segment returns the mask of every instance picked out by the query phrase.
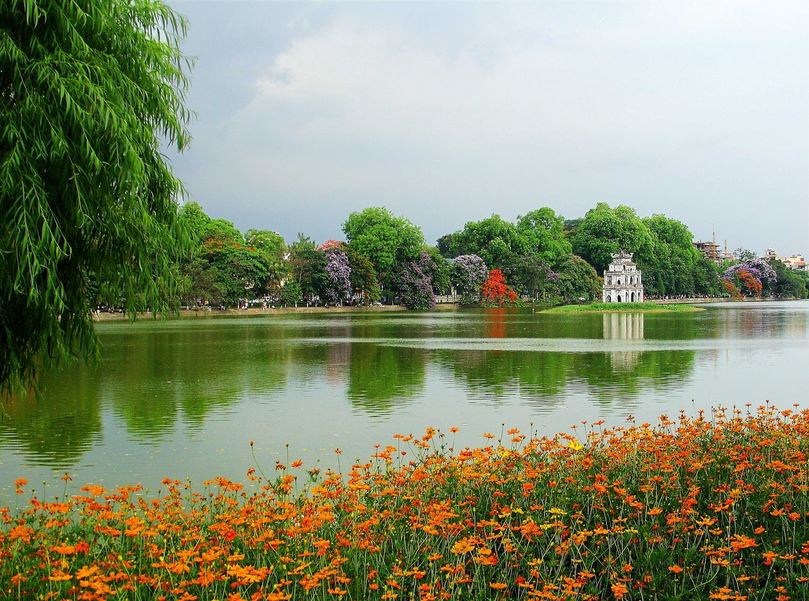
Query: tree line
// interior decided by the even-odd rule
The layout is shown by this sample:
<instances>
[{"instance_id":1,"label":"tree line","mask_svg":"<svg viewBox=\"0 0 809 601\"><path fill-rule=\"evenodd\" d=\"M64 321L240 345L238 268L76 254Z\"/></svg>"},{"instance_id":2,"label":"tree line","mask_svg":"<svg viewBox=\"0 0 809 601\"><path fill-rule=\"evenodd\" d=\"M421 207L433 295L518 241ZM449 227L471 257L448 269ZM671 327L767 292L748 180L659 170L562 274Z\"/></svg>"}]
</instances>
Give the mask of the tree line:
<instances>
[{"instance_id":1,"label":"tree line","mask_svg":"<svg viewBox=\"0 0 809 601\"><path fill-rule=\"evenodd\" d=\"M381 302L400 304L413 309L428 309L437 295L455 294L463 304L502 304L531 301L552 304L591 301L601 297L601 273L618 250L631 252L643 273L646 296L739 296L743 294L807 297L807 276L791 270L778 261L754 259L716 264L692 245L693 236L685 224L661 214L641 219L631 207L598 204L580 219L566 220L547 206L518 217L513 224L497 215L466 223L462 229L441 236L434 247L426 243L422 230L415 224L378 206L351 213L342 226L345 241L329 240L320 244L302 234L289 243L273 231L251 229L243 233L227 220L210 218L196 202L181 206L179 220L191 239L192 251L180 264L181 290L179 301L185 306L241 306L250 301L274 305L364 305Z\"/></svg>"}]
</instances>

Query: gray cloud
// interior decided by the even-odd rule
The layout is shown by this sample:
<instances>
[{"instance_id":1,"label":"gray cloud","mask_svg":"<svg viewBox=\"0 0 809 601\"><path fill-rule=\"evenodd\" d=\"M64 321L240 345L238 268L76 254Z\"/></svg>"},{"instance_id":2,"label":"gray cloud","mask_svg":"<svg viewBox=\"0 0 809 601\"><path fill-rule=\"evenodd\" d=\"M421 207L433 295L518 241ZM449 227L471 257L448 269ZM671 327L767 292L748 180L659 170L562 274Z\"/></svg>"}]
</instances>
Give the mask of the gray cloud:
<instances>
[{"instance_id":1,"label":"gray cloud","mask_svg":"<svg viewBox=\"0 0 809 601\"><path fill-rule=\"evenodd\" d=\"M712 227L733 246L774 247L785 253L809 250L809 13L799 3L441 4L348 4L174 3L191 20L187 50L198 57L190 103L198 114L192 147L174 161L192 196L212 214L232 219L239 226L277 229L289 239L301 230L320 240L340 235L339 226L350 211L381 204L423 226L428 240L495 212L509 218L546 204L568 217L580 216L598 201L630 204L644 216L660 211L685 221L697 237L710 237Z\"/></svg>"}]
</instances>

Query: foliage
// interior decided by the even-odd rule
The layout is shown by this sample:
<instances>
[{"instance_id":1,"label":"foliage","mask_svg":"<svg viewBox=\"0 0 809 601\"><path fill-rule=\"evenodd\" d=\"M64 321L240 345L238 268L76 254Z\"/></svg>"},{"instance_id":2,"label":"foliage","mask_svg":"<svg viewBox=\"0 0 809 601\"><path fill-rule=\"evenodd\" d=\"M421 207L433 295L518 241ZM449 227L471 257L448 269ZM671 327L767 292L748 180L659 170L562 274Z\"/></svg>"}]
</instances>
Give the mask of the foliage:
<instances>
[{"instance_id":1,"label":"foliage","mask_svg":"<svg viewBox=\"0 0 809 601\"><path fill-rule=\"evenodd\" d=\"M216 282L218 289L222 291L223 304L230 306L238 304L240 300L250 297L257 297L266 293L270 266L268 261L262 254L251 248L237 242L210 238L202 246L201 257L207 262L209 267L216 270Z\"/></svg>"},{"instance_id":2,"label":"foliage","mask_svg":"<svg viewBox=\"0 0 809 601\"><path fill-rule=\"evenodd\" d=\"M392 280L392 286L395 302L410 309L419 310L425 310L431 308L434 303L434 292L432 286L432 274L435 270L435 266L431 257L427 252L422 252L417 261L408 261L400 265Z\"/></svg>"},{"instance_id":3,"label":"foliage","mask_svg":"<svg viewBox=\"0 0 809 601\"><path fill-rule=\"evenodd\" d=\"M108 598L124 590L127 597L151 601L165 597L211 599L392 599L440 598L450 589L453 599L537 598L562 601L577 599L698 599L786 598L786 592L803 591L809 574L809 556L805 465L809 431L809 413L764 407L746 414L718 409L707 416L660 418L659 423L588 427L580 434L537 438L510 428L505 437L485 434L486 446L453 453L450 435L429 427L422 436L404 435L343 475L304 466L297 460L276 464L277 476L268 480L251 470L249 488L221 477L205 482L203 492L169 478L158 496L145 500L138 485L109 491L94 483L53 503L33 497L26 509L2 512L0 580L14 598ZM29 483L22 477L15 484L22 495Z\"/></svg>"},{"instance_id":4,"label":"foliage","mask_svg":"<svg viewBox=\"0 0 809 601\"><path fill-rule=\"evenodd\" d=\"M351 213L343 226L349 247L370 259L381 281L385 282L394 269L406 261L417 261L425 240L420 229L405 218L393 216L386 208L372 207L359 212Z\"/></svg>"},{"instance_id":5,"label":"foliage","mask_svg":"<svg viewBox=\"0 0 809 601\"><path fill-rule=\"evenodd\" d=\"M754 276L749 271L743 270L739 270L737 273L738 278L744 289L746 289L750 295L757 297L762 295L761 294L763 287L761 280Z\"/></svg>"},{"instance_id":6,"label":"foliage","mask_svg":"<svg viewBox=\"0 0 809 601\"><path fill-rule=\"evenodd\" d=\"M451 281L453 285L462 298L461 303L468 304L479 302L481 287L488 277L488 269L484 260L477 255L472 254L470 255L461 255L456 257L452 260Z\"/></svg>"},{"instance_id":7,"label":"foliage","mask_svg":"<svg viewBox=\"0 0 809 601\"><path fill-rule=\"evenodd\" d=\"M768 293L777 297L802 299L809 297L809 273L798 271L791 269L781 261L776 259L770 259L769 262L776 276L775 282L764 281Z\"/></svg>"},{"instance_id":8,"label":"foliage","mask_svg":"<svg viewBox=\"0 0 809 601\"><path fill-rule=\"evenodd\" d=\"M225 293L220 283L222 278L217 268L211 265L209 261L204 258L196 258L186 265L183 271L185 280L181 296L181 300L184 305L197 306L203 306L207 305L216 306L225 303Z\"/></svg>"},{"instance_id":9,"label":"foliage","mask_svg":"<svg viewBox=\"0 0 809 601\"><path fill-rule=\"evenodd\" d=\"M273 231L265 230L249 229L245 236L245 244L259 253L266 262L268 266L268 288L277 289L280 285L281 280L287 275L287 266L285 260L287 249L286 243L281 235Z\"/></svg>"},{"instance_id":10,"label":"foliage","mask_svg":"<svg viewBox=\"0 0 809 601\"><path fill-rule=\"evenodd\" d=\"M737 260L744 262L751 261L756 259L756 254L754 251L740 247L734 250L733 253Z\"/></svg>"},{"instance_id":11,"label":"foliage","mask_svg":"<svg viewBox=\"0 0 809 601\"><path fill-rule=\"evenodd\" d=\"M481 292L484 303L502 306L507 304L516 302L518 297L516 292L509 286L506 283L505 277L500 269L493 269L489 271L487 279L482 285Z\"/></svg>"},{"instance_id":12,"label":"foliage","mask_svg":"<svg viewBox=\"0 0 809 601\"><path fill-rule=\"evenodd\" d=\"M337 247L332 247L325 251L326 262L324 270L326 275L324 283L323 296L326 301L331 304L336 304L345 302L350 300L352 292L349 260L345 252Z\"/></svg>"},{"instance_id":13,"label":"foliage","mask_svg":"<svg viewBox=\"0 0 809 601\"><path fill-rule=\"evenodd\" d=\"M572 253L572 245L565 236L564 229L565 222L563 217L556 214L551 208L543 207L518 218L516 226L518 232L524 241L525 252L539 257L542 261L550 266L557 266Z\"/></svg>"},{"instance_id":14,"label":"foliage","mask_svg":"<svg viewBox=\"0 0 809 601\"><path fill-rule=\"evenodd\" d=\"M283 285L280 289L280 301L285 306L293 306L297 307L299 303L301 303L303 299L303 293L300 284L294 280L290 280Z\"/></svg>"},{"instance_id":15,"label":"foliage","mask_svg":"<svg viewBox=\"0 0 809 601\"><path fill-rule=\"evenodd\" d=\"M771 263L764 259L754 258L733 265L726 269L723 275L724 279L731 279L740 272L745 271L762 282L774 283L777 279L777 275Z\"/></svg>"},{"instance_id":16,"label":"foliage","mask_svg":"<svg viewBox=\"0 0 809 601\"><path fill-rule=\"evenodd\" d=\"M601 297L602 288L600 279L593 267L580 257L573 255L559 268L559 277L558 288L561 298L567 302L586 301L591 301Z\"/></svg>"},{"instance_id":17,"label":"foliage","mask_svg":"<svg viewBox=\"0 0 809 601\"><path fill-rule=\"evenodd\" d=\"M722 286L720 282L719 271L719 266L715 263L705 257L700 257L693 269L694 288L697 295L717 296L722 293Z\"/></svg>"},{"instance_id":18,"label":"foliage","mask_svg":"<svg viewBox=\"0 0 809 601\"><path fill-rule=\"evenodd\" d=\"M502 270L508 268L515 256L522 254L526 251L526 242L520 235L514 225L504 220L497 214L477 222L468 222L461 231L451 235L450 241L443 241L443 246L449 251L446 256L452 257L464 254L475 254L481 257L489 267L495 267Z\"/></svg>"},{"instance_id":19,"label":"foliage","mask_svg":"<svg viewBox=\"0 0 809 601\"><path fill-rule=\"evenodd\" d=\"M422 251L428 255L431 261L430 266L430 275L432 287L435 294L445 295L450 293L451 289L451 278L452 262L441 255L437 247L425 246Z\"/></svg>"},{"instance_id":20,"label":"foliage","mask_svg":"<svg viewBox=\"0 0 809 601\"><path fill-rule=\"evenodd\" d=\"M623 250L634 254L635 261L643 270L653 265L652 257L654 245L652 236L648 228L631 207L621 205L613 209L607 203L598 203L596 207L588 211L579 225L572 239L573 252L591 264L600 275L611 261L611 255Z\"/></svg>"},{"instance_id":21,"label":"foliage","mask_svg":"<svg viewBox=\"0 0 809 601\"><path fill-rule=\"evenodd\" d=\"M761 296L764 286L764 282L771 285L777 281L777 275L770 262L764 259L755 258L731 265L723 274L723 279L733 283L736 288L741 292L746 291L749 295L757 297ZM729 290L734 297L733 291Z\"/></svg>"},{"instance_id":22,"label":"foliage","mask_svg":"<svg viewBox=\"0 0 809 601\"><path fill-rule=\"evenodd\" d=\"M662 215L654 215L643 220L651 235L653 243L653 251L647 262L643 276L645 291L648 296L679 295L693 296L697 292L707 292L707 290L697 290L697 284L704 285L696 279L697 268L703 257L693 244L693 235L683 223Z\"/></svg>"},{"instance_id":23,"label":"foliage","mask_svg":"<svg viewBox=\"0 0 809 601\"><path fill-rule=\"evenodd\" d=\"M8 0L0 4L0 213L0 254L3 266L0 288L0 389L29 382L38 361L57 361L72 354L88 358L95 355L96 342L91 319L90 288L102 283L129 312L146 309L165 311L179 298L180 275L176 268L176 256L185 252L185 239L178 225L176 199L183 189L161 153L163 143L184 150L189 140L186 128L188 113L184 105L188 65L178 46L185 33L185 21L159 0L126 2Z\"/></svg>"},{"instance_id":24,"label":"foliage","mask_svg":"<svg viewBox=\"0 0 809 601\"><path fill-rule=\"evenodd\" d=\"M299 285L303 300L308 304L316 301L328 286L326 279L326 255L317 248L314 242L303 234L299 234L298 240L290 246L289 268L292 280Z\"/></svg>"},{"instance_id":25,"label":"foliage","mask_svg":"<svg viewBox=\"0 0 809 601\"><path fill-rule=\"evenodd\" d=\"M727 279L722 279L722 284L726 292L733 300L739 300L743 297L739 289L734 283Z\"/></svg>"},{"instance_id":26,"label":"foliage","mask_svg":"<svg viewBox=\"0 0 809 601\"><path fill-rule=\"evenodd\" d=\"M536 300L550 296L559 296L559 290L560 274L554 271L539 255L529 254L516 258L508 272L510 281L523 293L531 296Z\"/></svg>"},{"instance_id":27,"label":"foliage","mask_svg":"<svg viewBox=\"0 0 809 601\"><path fill-rule=\"evenodd\" d=\"M373 303L379 301L381 297L381 290L373 264L368 257L347 246L342 246L343 251L345 252L349 261L350 275L350 280L353 291L361 296L361 302L365 304Z\"/></svg>"},{"instance_id":28,"label":"foliage","mask_svg":"<svg viewBox=\"0 0 809 601\"><path fill-rule=\"evenodd\" d=\"M192 242L192 251L189 258L179 264L186 282L181 295L184 304L232 306L247 298L261 296L278 287L284 271L283 254L285 246L282 238L273 232L249 230L247 240L229 220L209 218L198 203L187 203L180 208L179 222L187 231Z\"/></svg>"}]
</instances>

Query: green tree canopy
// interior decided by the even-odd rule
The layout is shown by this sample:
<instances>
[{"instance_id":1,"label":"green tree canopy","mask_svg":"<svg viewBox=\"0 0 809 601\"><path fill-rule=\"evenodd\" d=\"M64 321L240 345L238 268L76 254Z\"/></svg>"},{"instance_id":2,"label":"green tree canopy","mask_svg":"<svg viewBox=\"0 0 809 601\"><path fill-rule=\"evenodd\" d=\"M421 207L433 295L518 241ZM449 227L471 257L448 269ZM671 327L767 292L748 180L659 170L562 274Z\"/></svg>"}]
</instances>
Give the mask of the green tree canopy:
<instances>
[{"instance_id":1,"label":"green tree canopy","mask_svg":"<svg viewBox=\"0 0 809 601\"><path fill-rule=\"evenodd\" d=\"M283 237L274 231L266 230L249 229L245 236L246 245L260 254L269 267L269 283L270 287L275 289L279 287L281 281L287 273L287 265L285 259L287 251L287 246Z\"/></svg>"},{"instance_id":2,"label":"green tree canopy","mask_svg":"<svg viewBox=\"0 0 809 601\"><path fill-rule=\"evenodd\" d=\"M166 308L166 297L179 297L175 253L182 249L176 201L182 187L167 164L161 148L164 143L182 150L187 144L188 112L184 106L188 63L178 47L186 27L185 21L159 0L77 0L70 2L39 0L6 0L0 4L0 250L2 261L0 287L0 388L22 383L31 377L39 357L49 360L71 355L93 356L97 342L92 328L89 287L94 279L117 291L129 311Z\"/></svg>"},{"instance_id":3,"label":"green tree canopy","mask_svg":"<svg viewBox=\"0 0 809 601\"><path fill-rule=\"evenodd\" d=\"M381 294L376 272L372 263L368 257L347 246L340 246L346 253L349 260L351 285L354 291L362 296L362 302L366 304L379 301Z\"/></svg>"},{"instance_id":4,"label":"green tree canopy","mask_svg":"<svg viewBox=\"0 0 809 601\"><path fill-rule=\"evenodd\" d=\"M343 229L350 247L371 260L380 279L384 281L390 276L395 266L409 260L418 260L425 239L421 230L405 218L392 215L387 209L380 207L372 207L359 212L351 213L343 225Z\"/></svg>"},{"instance_id":5,"label":"green tree canopy","mask_svg":"<svg viewBox=\"0 0 809 601\"><path fill-rule=\"evenodd\" d=\"M552 266L558 266L569 257L572 251L572 247L565 235L565 220L561 215L557 215L551 208L543 207L518 218L516 227L519 234L523 239L526 250L532 255L536 255L546 263Z\"/></svg>"},{"instance_id":6,"label":"green tree canopy","mask_svg":"<svg viewBox=\"0 0 809 601\"><path fill-rule=\"evenodd\" d=\"M527 249L527 244L514 225L495 214L488 218L475 222L467 222L462 230L451 235L449 239L449 256L453 257L465 254L475 254L483 258L489 268L508 270L516 257L525 253ZM448 242L443 240L439 244L446 247Z\"/></svg>"},{"instance_id":7,"label":"green tree canopy","mask_svg":"<svg viewBox=\"0 0 809 601\"><path fill-rule=\"evenodd\" d=\"M600 274L610 264L612 254L624 250L634 254L636 262L643 268L652 264L653 240L648 228L631 207L623 205L613 208L605 203L598 203L596 207L588 211L582 221L578 225L572 238L573 252L587 261Z\"/></svg>"},{"instance_id":8,"label":"green tree canopy","mask_svg":"<svg viewBox=\"0 0 809 601\"><path fill-rule=\"evenodd\" d=\"M326 256L311 239L300 233L297 241L290 246L290 271L292 279L298 284L303 299L309 302L315 297L320 295L327 285L325 268L326 268Z\"/></svg>"},{"instance_id":9,"label":"green tree canopy","mask_svg":"<svg viewBox=\"0 0 809 601\"><path fill-rule=\"evenodd\" d=\"M692 295L697 291L695 277L698 265L702 256L693 244L693 236L686 225L674 219L658 214L642 220L652 236L653 244L653 251L647 268L649 272L643 275L647 294L656 295Z\"/></svg>"}]
</instances>

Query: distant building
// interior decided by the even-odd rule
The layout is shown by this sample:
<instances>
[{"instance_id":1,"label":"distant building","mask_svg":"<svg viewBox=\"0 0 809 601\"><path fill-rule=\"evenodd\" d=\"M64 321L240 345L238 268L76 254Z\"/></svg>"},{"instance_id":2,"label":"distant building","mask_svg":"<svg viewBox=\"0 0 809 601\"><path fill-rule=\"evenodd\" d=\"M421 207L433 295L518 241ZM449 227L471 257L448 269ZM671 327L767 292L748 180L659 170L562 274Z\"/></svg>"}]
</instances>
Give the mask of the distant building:
<instances>
[{"instance_id":1,"label":"distant building","mask_svg":"<svg viewBox=\"0 0 809 601\"><path fill-rule=\"evenodd\" d=\"M637 302L643 302L644 296L641 271L637 269L636 265L632 260L633 254L622 251L616 254L612 254L613 261L604 272L603 295L602 300L606 303Z\"/></svg>"},{"instance_id":2,"label":"distant building","mask_svg":"<svg viewBox=\"0 0 809 601\"><path fill-rule=\"evenodd\" d=\"M780 260L786 264L788 268L799 270L806 270L807 266L804 257L796 254L789 257L780 258Z\"/></svg>"},{"instance_id":3,"label":"distant building","mask_svg":"<svg viewBox=\"0 0 809 601\"><path fill-rule=\"evenodd\" d=\"M722 258L719 251L719 246L716 242L708 241L697 241L692 244L703 254L703 256L712 262L721 262Z\"/></svg>"},{"instance_id":4,"label":"distant building","mask_svg":"<svg viewBox=\"0 0 809 601\"><path fill-rule=\"evenodd\" d=\"M784 263L788 268L802 271L807 270L807 265L804 256L799 254L795 254L787 257L778 256L777 252L772 248L768 248L765 252L764 259L775 259Z\"/></svg>"}]
</instances>

